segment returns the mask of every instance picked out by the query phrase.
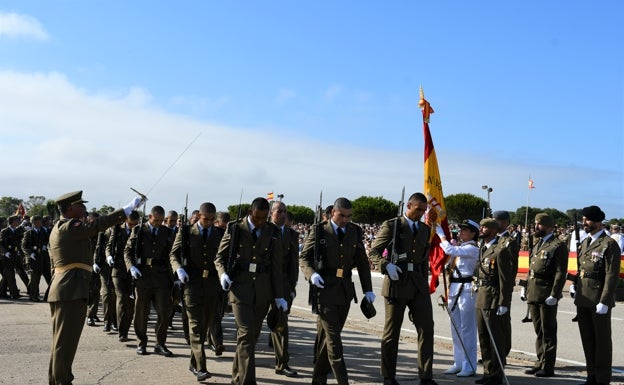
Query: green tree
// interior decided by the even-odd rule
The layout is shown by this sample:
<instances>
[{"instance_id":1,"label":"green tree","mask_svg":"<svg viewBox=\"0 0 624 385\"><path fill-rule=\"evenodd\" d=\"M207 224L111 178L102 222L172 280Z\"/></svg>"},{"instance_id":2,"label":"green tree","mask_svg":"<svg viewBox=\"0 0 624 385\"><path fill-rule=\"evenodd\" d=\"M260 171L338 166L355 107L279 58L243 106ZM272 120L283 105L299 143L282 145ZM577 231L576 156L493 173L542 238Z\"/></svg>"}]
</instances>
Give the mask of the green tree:
<instances>
[{"instance_id":1,"label":"green tree","mask_svg":"<svg viewBox=\"0 0 624 385\"><path fill-rule=\"evenodd\" d=\"M527 206L523 206L519 208L514 212L510 212L510 223L516 224L520 224L524 226L529 224L529 226L534 224L534 219L537 214L544 211L543 209L535 207L529 207L527 215Z\"/></svg>"},{"instance_id":2,"label":"green tree","mask_svg":"<svg viewBox=\"0 0 624 385\"><path fill-rule=\"evenodd\" d=\"M362 196L352 201L353 210L352 211L352 220L357 223L378 224L392 217L396 216L398 205L382 197L376 197Z\"/></svg>"},{"instance_id":3,"label":"green tree","mask_svg":"<svg viewBox=\"0 0 624 385\"><path fill-rule=\"evenodd\" d=\"M115 208L111 206L105 205L104 205L99 209L95 211L102 215L107 215L115 211Z\"/></svg>"},{"instance_id":4,"label":"green tree","mask_svg":"<svg viewBox=\"0 0 624 385\"><path fill-rule=\"evenodd\" d=\"M484 211L487 206L487 202L483 199L468 193L462 193L446 196L444 200L447 213L447 220L450 222L454 222L458 223L466 219L472 219L478 222L483 216Z\"/></svg>"},{"instance_id":5,"label":"green tree","mask_svg":"<svg viewBox=\"0 0 624 385\"><path fill-rule=\"evenodd\" d=\"M0 216L7 217L14 215L19 205L22 200L17 198L11 197L2 197L0 200Z\"/></svg>"},{"instance_id":6,"label":"green tree","mask_svg":"<svg viewBox=\"0 0 624 385\"><path fill-rule=\"evenodd\" d=\"M228 206L228 212L232 220L239 218L239 206L238 204L236 205L232 205ZM242 217L246 216L249 212L251 205L252 204L246 203L242 203L240 206L240 217Z\"/></svg>"},{"instance_id":7,"label":"green tree","mask_svg":"<svg viewBox=\"0 0 624 385\"><path fill-rule=\"evenodd\" d=\"M31 216L35 215L39 215L43 216L49 214L46 203L47 199L43 196L29 196L28 200L23 203L27 214Z\"/></svg>"},{"instance_id":8,"label":"green tree","mask_svg":"<svg viewBox=\"0 0 624 385\"><path fill-rule=\"evenodd\" d=\"M310 224L314 222L315 212L311 209L309 207L297 205L287 205L287 210L293 214L295 223L303 223Z\"/></svg>"}]
</instances>

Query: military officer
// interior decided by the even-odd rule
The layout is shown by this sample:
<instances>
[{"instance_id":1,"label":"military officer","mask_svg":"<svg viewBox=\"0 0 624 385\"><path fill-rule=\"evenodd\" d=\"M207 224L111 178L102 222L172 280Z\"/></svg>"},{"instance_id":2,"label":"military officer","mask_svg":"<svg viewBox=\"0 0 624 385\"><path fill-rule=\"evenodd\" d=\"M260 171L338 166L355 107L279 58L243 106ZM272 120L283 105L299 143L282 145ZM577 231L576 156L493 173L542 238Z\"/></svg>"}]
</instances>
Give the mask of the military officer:
<instances>
[{"instance_id":1,"label":"military officer","mask_svg":"<svg viewBox=\"0 0 624 385\"><path fill-rule=\"evenodd\" d=\"M92 259L90 238L107 228L123 221L131 210L139 206L142 200L138 196L123 208L98 218L91 222L84 222L86 211L82 197L82 190L62 195L55 200L61 215L60 220L53 226L49 241L49 251L54 271L47 298L50 304L52 324L52 345L48 376L50 385L70 384L74 378L71 368L84 324L83 320L86 312L92 268Z\"/></svg>"},{"instance_id":2,"label":"military officer","mask_svg":"<svg viewBox=\"0 0 624 385\"><path fill-rule=\"evenodd\" d=\"M43 218L37 214L32 217L32 227L24 233L21 245L25 260L25 264L29 267L31 271L29 292L30 300L34 302L40 302L39 291L40 280L46 266L44 261L49 258L47 246L48 244L48 234L42 227Z\"/></svg>"},{"instance_id":3,"label":"military officer","mask_svg":"<svg viewBox=\"0 0 624 385\"><path fill-rule=\"evenodd\" d=\"M207 334L208 347L213 350L216 356L221 356L225 348L223 341L222 318L222 312L224 308L224 301L227 301L227 292L218 289L218 300L217 307L218 311L216 312L212 322L209 326L208 336ZM214 226L220 228L225 231L227 229L227 225L230 221L230 216L228 212L220 211L222 212L217 212Z\"/></svg>"},{"instance_id":4,"label":"military officer","mask_svg":"<svg viewBox=\"0 0 624 385\"><path fill-rule=\"evenodd\" d=\"M112 227L104 231L99 233L97 239L94 254L94 261L93 270L99 275L100 283L100 297L101 299L104 323L103 332L118 331L117 325L116 308L116 297L112 277L112 268L108 265L106 247L109 241L110 236L112 232Z\"/></svg>"},{"instance_id":5,"label":"military officer","mask_svg":"<svg viewBox=\"0 0 624 385\"><path fill-rule=\"evenodd\" d=\"M98 274L99 269L93 269L90 283L87 314L87 326L95 326L95 323L100 321L97 315L99 306L100 298L101 281ZM99 237L99 233L90 238L92 261L95 260L95 252L97 245L97 241ZM95 212L89 212L87 218L87 222L93 222L99 217L99 213Z\"/></svg>"},{"instance_id":6,"label":"military officer","mask_svg":"<svg viewBox=\"0 0 624 385\"><path fill-rule=\"evenodd\" d=\"M298 279L299 267L298 261L299 257L298 248L298 243L299 233L286 225L287 214L286 205L280 201L275 201L271 208L271 220L280 230L281 242L283 258L282 263L282 275L281 279L283 286L284 295L288 303L289 310L296 295L296 287ZM289 377L293 377L297 376L297 372L290 368L288 364L289 360L288 341L288 321L287 314L283 314L283 317L275 317L282 322L271 331L270 336L274 350L275 356L275 373L279 375L284 375ZM281 312L277 308L276 304L272 303L267 318L271 317L273 313Z\"/></svg>"},{"instance_id":7,"label":"military officer","mask_svg":"<svg viewBox=\"0 0 624 385\"><path fill-rule=\"evenodd\" d=\"M137 354L146 356L148 339L147 332L147 325L150 309L153 303L157 316L155 328L156 342L153 352L171 358L173 354L166 345L168 321L172 305L171 294L173 279L169 262L169 255L173 242L172 230L163 225L165 211L163 207L158 205L151 208L147 223L134 227L132 233L125 246L124 255L126 266L135 281L136 295L135 301L134 330L138 340Z\"/></svg>"},{"instance_id":8,"label":"military officer","mask_svg":"<svg viewBox=\"0 0 624 385\"><path fill-rule=\"evenodd\" d=\"M355 296L355 288L351 278L353 268L357 268L363 292L367 300L371 303L376 299L372 289L370 267L364 246L362 229L351 222L352 208L351 202L347 198L341 197L336 200L331 211L331 219L320 223L312 227L300 255L300 266L307 281L314 285L317 305L314 310L318 315L318 325L320 330L316 350L312 384L323 385L327 383L327 376L331 370L339 385L348 385L348 374L344 359L344 352L341 335L350 307L350 303ZM319 260L315 260L315 253Z\"/></svg>"},{"instance_id":9,"label":"military officer","mask_svg":"<svg viewBox=\"0 0 624 385\"><path fill-rule=\"evenodd\" d=\"M263 321L268 311L270 303L274 301L285 312L289 306L283 297L281 241L278 237L279 229L273 224L267 222L269 211L269 202L260 196L252 201L249 213L245 218L228 223L228 228L220 244L215 263L223 290L229 290L229 296L237 327L237 346L234 356L232 374L232 385L250 385L256 383L255 366L255 348L261 329Z\"/></svg>"},{"instance_id":10,"label":"military officer","mask_svg":"<svg viewBox=\"0 0 624 385\"><path fill-rule=\"evenodd\" d=\"M139 223L140 217L138 212L133 210L126 219L125 223L114 226L111 230L106 247L106 264L112 269L111 276L115 293L116 303L115 303L118 332L118 338L120 342L128 342L128 333L134 314L134 295L131 277L126 268L124 257L124 249L134 227Z\"/></svg>"},{"instance_id":11,"label":"military officer","mask_svg":"<svg viewBox=\"0 0 624 385\"><path fill-rule=\"evenodd\" d=\"M385 321L381 344L381 373L384 378L384 385L397 385L396 377L396 365L401 327L406 307L410 310L418 335L418 371L421 384L436 384L432 378L434 321L428 282L429 263L428 252L431 227L420 221L427 208L427 199L423 193L415 193L407 200L405 215L385 221L378 232L369 252L372 261L379 266L385 276L382 286L382 294L385 299ZM387 260L383 255L386 249L391 257ZM392 243L396 231L396 245Z\"/></svg>"},{"instance_id":12,"label":"military officer","mask_svg":"<svg viewBox=\"0 0 624 385\"><path fill-rule=\"evenodd\" d=\"M587 379L585 385L596 385L609 384L612 376L612 347L611 310L615 305L615 290L619 277L621 260L619 247L616 241L609 237L601 226L605 216L604 212L597 206L589 206L582 209L584 231L588 234L578 251L578 270L575 284L570 286L570 293L574 298L574 302L577 307L577 313L578 325L586 361Z\"/></svg>"},{"instance_id":13,"label":"military officer","mask_svg":"<svg viewBox=\"0 0 624 385\"><path fill-rule=\"evenodd\" d=\"M499 223L499 231L497 235L499 239L498 244L508 249L511 255L512 271L512 279L515 284L516 274L517 276L520 246L516 238L512 236L508 229L510 222L510 215L508 211L500 210L492 213L493 218ZM505 346L503 353L506 358L509 355L512 345L511 308L503 317L504 336Z\"/></svg>"},{"instance_id":14,"label":"military officer","mask_svg":"<svg viewBox=\"0 0 624 385\"><path fill-rule=\"evenodd\" d=\"M8 218L7 226L0 231L0 258L3 258L3 267L2 276L8 287L11 299L18 299L20 295L16 282L15 273L16 266L20 257L21 237L17 229L20 222L19 216L12 216Z\"/></svg>"},{"instance_id":15,"label":"military officer","mask_svg":"<svg viewBox=\"0 0 624 385\"><path fill-rule=\"evenodd\" d=\"M224 230L213 225L216 217L216 209L213 203L205 202L200 205L198 221L193 225L189 227L185 225L178 230L170 255L170 262L173 270L184 284L183 289L185 308L189 325L189 337L191 348L189 369L196 377L199 382L211 377L206 366L206 356L204 346L208 329L215 315L218 311L218 293L222 291L214 261Z\"/></svg>"},{"instance_id":16,"label":"military officer","mask_svg":"<svg viewBox=\"0 0 624 385\"><path fill-rule=\"evenodd\" d=\"M564 242L554 235L554 221L551 216L546 213L538 213L535 218L535 236L542 239L533 247L529 263L530 269L528 279L527 288L521 288L521 299L527 300L531 317L536 335L536 347L537 359L532 368L527 369L525 373L534 375L538 377L554 377L554 368L556 360L557 342L557 322L556 318L558 301L562 298L562 290L564 286L567 272L568 258L568 249Z\"/></svg>"},{"instance_id":17,"label":"military officer","mask_svg":"<svg viewBox=\"0 0 624 385\"><path fill-rule=\"evenodd\" d=\"M496 235L500 228L497 221L488 217L480 222L480 235L481 240L480 253L480 258L478 266L478 289L476 302L478 335L485 375L474 382L478 384L496 385L503 384L505 359L504 350L505 345L504 324L505 320L504 315L509 311L514 283L513 278L513 266L511 254L508 248L503 245L499 244L500 240ZM488 329L491 331L493 338L491 338Z\"/></svg>"}]
</instances>

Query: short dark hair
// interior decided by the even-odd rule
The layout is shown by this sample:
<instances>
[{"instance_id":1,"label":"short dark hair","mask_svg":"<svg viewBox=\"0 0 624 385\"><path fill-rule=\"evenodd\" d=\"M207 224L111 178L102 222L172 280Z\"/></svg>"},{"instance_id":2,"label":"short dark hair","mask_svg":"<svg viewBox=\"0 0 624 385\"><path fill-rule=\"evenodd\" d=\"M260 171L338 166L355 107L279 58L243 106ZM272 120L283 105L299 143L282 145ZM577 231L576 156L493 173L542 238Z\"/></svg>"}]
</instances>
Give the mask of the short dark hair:
<instances>
[{"instance_id":1,"label":"short dark hair","mask_svg":"<svg viewBox=\"0 0 624 385\"><path fill-rule=\"evenodd\" d=\"M150 214L154 215L157 214L164 216L165 215L165 211L163 207L158 205L154 206L153 206L150 212Z\"/></svg>"},{"instance_id":2,"label":"short dark hair","mask_svg":"<svg viewBox=\"0 0 624 385\"><path fill-rule=\"evenodd\" d=\"M222 211L220 212L218 212L216 216L219 221L223 223L227 223L229 222L231 217L230 216L228 212Z\"/></svg>"},{"instance_id":3,"label":"short dark hair","mask_svg":"<svg viewBox=\"0 0 624 385\"><path fill-rule=\"evenodd\" d=\"M426 197L423 193L418 192L416 193L415 193L410 196L408 201L413 202L419 201L424 203L428 203L428 201Z\"/></svg>"},{"instance_id":4,"label":"short dark hair","mask_svg":"<svg viewBox=\"0 0 624 385\"><path fill-rule=\"evenodd\" d=\"M352 209L352 205L348 198L343 197L339 197L334 203L333 208L338 210L343 209Z\"/></svg>"},{"instance_id":5,"label":"short dark hair","mask_svg":"<svg viewBox=\"0 0 624 385\"><path fill-rule=\"evenodd\" d=\"M129 219L133 221L138 221L140 218L139 212L135 210L132 210L128 216Z\"/></svg>"},{"instance_id":6,"label":"short dark hair","mask_svg":"<svg viewBox=\"0 0 624 385\"><path fill-rule=\"evenodd\" d=\"M210 202L205 202L201 204L199 210L200 214L205 215L210 213L212 214L216 213L216 208L214 204Z\"/></svg>"},{"instance_id":7,"label":"short dark hair","mask_svg":"<svg viewBox=\"0 0 624 385\"><path fill-rule=\"evenodd\" d=\"M269 203L265 198L261 197L257 197L252 201L250 210L251 209L252 211L257 210L264 211L268 211L270 206L269 207Z\"/></svg>"}]
</instances>

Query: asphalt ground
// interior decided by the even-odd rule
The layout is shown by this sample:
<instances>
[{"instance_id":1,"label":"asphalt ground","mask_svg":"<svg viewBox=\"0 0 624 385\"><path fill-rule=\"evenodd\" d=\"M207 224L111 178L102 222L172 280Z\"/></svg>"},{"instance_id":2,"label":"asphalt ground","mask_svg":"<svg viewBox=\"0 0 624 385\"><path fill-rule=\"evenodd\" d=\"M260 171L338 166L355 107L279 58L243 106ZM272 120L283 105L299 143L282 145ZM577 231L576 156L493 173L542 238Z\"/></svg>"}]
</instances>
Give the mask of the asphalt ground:
<instances>
[{"instance_id":1,"label":"asphalt ground","mask_svg":"<svg viewBox=\"0 0 624 385\"><path fill-rule=\"evenodd\" d=\"M116 334L103 332L101 321L94 328L85 325L73 367L74 384L197 384L196 378L188 371L190 348L184 341L180 317L178 313L174 320L174 330L169 331L167 345L174 355L171 359L153 353L142 357L135 353L136 341L131 329L130 342L120 343ZM0 299L0 384L46 384L50 351L51 331L49 304L45 303L33 303L23 297L18 300ZM310 383L312 371L312 348L316 334L315 317L303 306L294 306L289 320L290 330L290 367L299 373L298 377L290 378L274 374L274 352L268 345L268 329L265 325L257 345L256 356L256 375L259 384L289 384ZM379 323L362 321L359 306L353 304L343 335L346 362L352 384L380 384L384 381L379 372L381 327ZM577 384L583 382L585 375L583 366L558 364L555 378L543 379L524 374L524 369L532 364L533 356L512 353L505 370L510 384ZM231 379L232 356L235 348L235 326L232 314L226 314L223 323L226 350L221 357L216 357L212 351L207 350L207 365L212 377L202 382L209 384L229 384ZM403 332L399 350L396 380L403 385L418 384L416 340L415 333ZM436 337L433 371L435 380L440 384L473 384L477 377L463 378L442 374L453 362L450 341ZM150 324L148 351L152 352L154 341L153 326L155 317L152 313ZM624 376L616 372L612 384L624 384ZM376 301L378 313L376 319L383 317L383 308L380 301ZM300 293L307 293L307 282L300 282ZM614 357L614 365L616 360L622 361L622 357ZM329 384L336 383L330 375ZM298 297L299 304L306 301ZM409 325L403 324L404 329L409 329ZM483 371L479 365L478 375Z\"/></svg>"}]
</instances>

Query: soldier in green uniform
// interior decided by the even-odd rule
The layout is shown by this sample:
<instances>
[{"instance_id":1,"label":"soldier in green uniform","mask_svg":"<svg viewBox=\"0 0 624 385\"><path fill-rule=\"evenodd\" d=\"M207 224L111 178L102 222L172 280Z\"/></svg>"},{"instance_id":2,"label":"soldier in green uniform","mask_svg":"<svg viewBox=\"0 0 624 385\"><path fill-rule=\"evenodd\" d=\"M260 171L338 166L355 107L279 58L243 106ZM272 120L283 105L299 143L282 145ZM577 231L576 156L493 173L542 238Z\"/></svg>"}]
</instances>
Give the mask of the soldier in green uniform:
<instances>
[{"instance_id":1,"label":"soldier in green uniform","mask_svg":"<svg viewBox=\"0 0 624 385\"><path fill-rule=\"evenodd\" d=\"M588 234L578 251L578 270L575 284L570 286L570 293L574 298L574 302L577 307L577 320L586 361L587 379L584 385L596 385L609 384L612 376L612 345L611 310L615 305L615 290L619 277L621 259L619 246L615 240L608 236L602 227L602 222L605 218L604 212L597 206L589 206L582 209L584 231Z\"/></svg>"},{"instance_id":2,"label":"soldier in green uniform","mask_svg":"<svg viewBox=\"0 0 624 385\"><path fill-rule=\"evenodd\" d=\"M286 205L280 201L275 201L271 208L271 220L280 230L281 242L283 258L282 265L282 275L281 279L283 286L284 295L288 303L288 308L290 308L296 295L296 287L298 279L299 268L298 261L299 257L298 246L299 233L286 225L287 215ZM275 373L281 375L292 377L297 376L297 372L291 369L288 364L290 358L288 348L289 341L288 334L288 322L287 313L282 317L274 317L282 322L271 331L270 338L274 349L275 357ZM272 303L267 316L267 319L280 311L276 304Z\"/></svg>"},{"instance_id":3,"label":"soldier in green uniform","mask_svg":"<svg viewBox=\"0 0 624 385\"><path fill-rule=\"evenodd\" d=\"M17 264L21 254L20 249L21 235L18 230L20 220L18 216L12 216L8 218L7 226L0 231L0 258L3 258L3 269L2 274L10 293L10 297L17 300L20 296L15 277Z\"/></svg>"},{"instance_id":4,"label":"soldier in green uniform","mask_svg":"<svg viewBox=\"0 0 624 385\"><path fill-rule=\"evenodd\" d=\"M101 281L98 274L99 270L92 265L92 274L90 282L87 313L87 326L95 326L95 322L101 322L97 315L99 307L100 297ZM97 245L98 233L90 238L90 242L92 258L92 263L93 263L95 252ZM87 222L93 222L99 217L99 213L95 212L90 212L87 216Z\"/></svg>"},{"instance_id":5,"label":"soldier in green uniform","mask_svg":"<svg viewBox=\"0 0 624 385\"><path fill-rule=\"evenodd\" d=\"M128 333L134 314L134 294L132 286L131 276L128 272L125 264L124 255L124 249L134 227L139 223L140 217L138 211L132 211L129 215L124 224L114 226L111 230L106 247L106 260L107 264L112 270L111 274L113 285L115 291L116 305L115 303L118 332L118 338L120 342L128 342Z\"/></svg>"},{"instance_id":6,"label":"soldier in green uniform","mask_svg":"<svg viewBox=\"0 0 624 385\"><path fill-rule=\"evenodd\" d=\"M327 384L327 376L331 370L339 385L348 385L348 375L344 357L344 352L341 335L350 307L350 302L355 298L355 287L352 278L352 268L357 268L363 292L367 300L371 303L376 299L372 289L370 267L364 246L362 229L351 222L352 208L351 202L346 198L339 198L335 201L331 214L331 219L320 223L312 227L300 255L300 266L305 277L315 288L317 302L316 311L318 315L319 334L316 346L316 361L314 366L312 384L321 385ZM321 258L315 262L315 254Z\"/></svg>"},{"instance_id":7,"label":"soldier in green uniform","mask_svg":"<svg viewBox=\"0 0 624 385\"><path fill-rule=\"evenodd\" d=\"M43 218L37 214L32 217L32 227L24 233L21 245L25 260L25 263L31 271L29 292L30 300L34 302L40 302L39 293L40 280L46 266L45 261L49 256L47 251L48 239L48 234L42 227Z\"/></svg>"},{"instance_id":8,"label":"soldier in green uniform","mask_svg":"<svg viewBox=\"0 0 624 385\"><path fill-rule=\"evenodd\" d=\"M499 231L497 235L499 239L497 243L508 249L511 255L512 271L512 281L515 283L518 267L520 244L518 243L516 238L511 235L508 229L510 224L510 215L508 211L500 210L492 213L493 218L499 223ZM511 309L503 316L504 322L503 321L505 347L502 354L506 357L508 356L511 350L512 344Z\"/></svg>"},{"instance_id":9,"label":"soldier in green uniform","mask_svg":"<svg viewBox=\"0 0 624 385\"><path fill-rule=\"evenodd\" d=\"M500 240L496 235L499 230L499 225L497 221L488 217L480 222L480 258L478 266L478 288L476 304L478 333L484 370L484 375L474 382L478 384L493 385L503 384L505 359L505 343L504 325L506 321L504 315L509 311L514 283L512 278L513 272L512 256L508 248L503 245L499 244ZM492 334L493 338L489 337L488 326Z\"/></svg>"},{"instance_id":10,"label":"soldier in green uniform","mask_svg":"<svg viewBox=\"0 0 624 385\"><path fill-rule=\"evenodd\" d=\"M204 346L208 329L216 313L221 310L217 306L219 302L218 295L221 289L217 272L214 262L219 245L224 233L223 229L213 226L216 215L216 209L213 203L207 202L200 205L198 222L191 226L183 225L177 233L170 255L170 262L173 270L184 285L183 290L185 309L189 325L189 337L191 349L189 370L195 375L198 381L202 381L210 377L206 364L206 356Z\"/></svg>"},{"instance_id":11,"label":"soldier in green uniform","mask_svg":"<svg viewBox=\"0 0 624 385\"><path fill-rule=\"evenodd\" d=\"M222 314L221 309L224 309L223 301L227 301L226 294L228 293L223 290L218 290L218 298L217 309L220 310L216 312L212 322L209 326L207 337L208 345L209 349L213 350L216 356L221 356L225 349L223 341L222 318ZM230 221L230 216L228 212L217 212L214 226L220 228L225 232L227 225Z\"/></svg>"},{"instance_id":12,"label":"soldier in green uniform","mask_svg":"<svg viewBox=\"0 0 624 385\"><path fill-rule=\"evenodd\" d=\"M527 369L525 373L534 375L538 377L554 377L554 368L556 360L557 344L557 305L562 296L562 291L566 279L568 259L568 247L553 233L554 227L554 221L551 216L545 213L538 213L535 218L535 236L542 239L534 246L529 263L529 273L527 287L521 289L521 299L528 301L529 310L536 335L536 349L537 359L532 368Z\"/></svg>"},{"instance_id":13,"label":"soldier in green uniform","mask_svg":"<svg viewBox=\"0 0 624 385\"><path fill-rule=\"evenodd\" d=\"M146 356L148 339L147 332L147 326L150 309L153 303L157 317L155 328L156 342L153 352L170 358L174 355L165 345L167 337L167 327L172 303L171 296L173 281L169 260L169 255L173 242L172 230L163 225L165 211L162 206L153 206L150 212L147 223L134 227L125 247L124 256L126 266L135 281L136 292L135 307L134 330L138 340L137 354Z\"/></svg>"},{"instance_id":14,"label":"soldier in green uniform","mask_svg":"<svg viewBox=\"0 0 624 385\"><path fill-rule=\"evenodd\" d=\"M428 252L431 227L420 221L427 208L427 199L423 193L413 193L406 203L406 211L403 216L385 221L378 232L369 252L371 259L385 275L382 288L382 294L385 299L385 320L381 346L381 373L384 378L384 385L396 385L396 366L400 333L405 311L408 307L418 334L418 371L421 384L436 384L432 377L434 330L432 306L428 283L429 261ZM388 250L388 255L392 256L395 249L396 260L383 258L384 250ZM391 244L396 230L396 245Z\"/></svg>"},{"instance_id":15,"label":"soldier in green uniform","mask_svg":"<svg viewBox=\"0 0 624 385\"><path fill-rule=\"evenodd\" d=\"M92 222L85 222L86 208L82 199L82 190L62 195L55 200L61 214L60 220L53 226L49 241L49 251L54 271L47 298L50 304L52 325L52 345L48 376L50 385L71 384L74 378L71 370L84 323L92 269L92 259L90 238L107 228L123 221L131 210L139 206L142 201L138 196L122 209L117 210L106 216L101 216Z\"/></svg>"},{"instance_id":16,"label":"soldier in green uniform","mask_svg":"<svg viewBox=\"0 0 624 385\"><path fill-rule=\"evenodd\" d=\"M223 290L229 290L229 296L237 327L237 345L233 360L232 385L247 385L256 384L255 365L255 347L262 327L263 321L268 311L270 303L274 301L285 312L289 306L283 296L281 242L278 237L279 229L271 223L267 222L269 211L269 202L260 196L252 201L249 215L239 220L230 222L227 230L221 241L215 262Z\"/></svg>"},{"instance_id":17,"label":"soldier in green uniform","mask_svg":"<svg viewBox=\"0 0 624 385\"><path fill-rule=\"evenodd\" d=\"M102 304L102 308L104 324L103 332L118 331L117 325L116 308L116 297L112 277L112 272L111 268L106 262L107 255L106 249L112 229L110 228L98 234L94 254L94 260L93 269L98 275L100 282L100 296Z\"/></svg>"}]
</instances>

